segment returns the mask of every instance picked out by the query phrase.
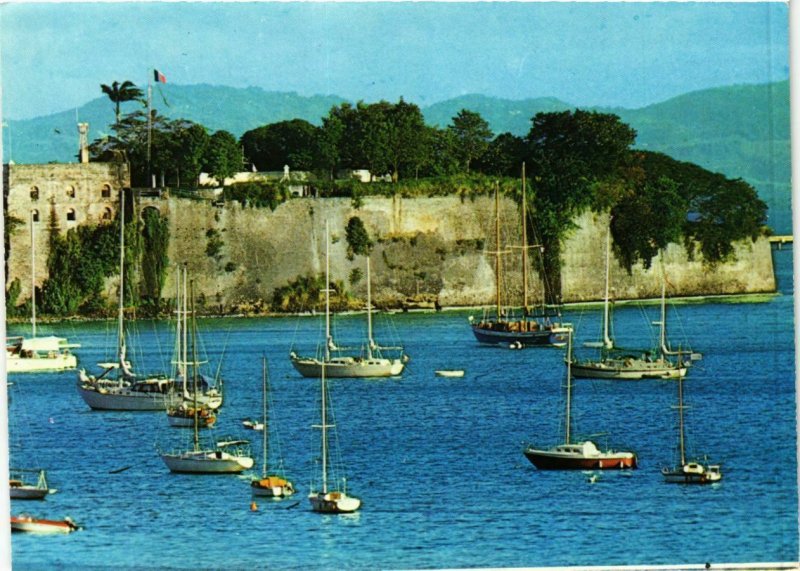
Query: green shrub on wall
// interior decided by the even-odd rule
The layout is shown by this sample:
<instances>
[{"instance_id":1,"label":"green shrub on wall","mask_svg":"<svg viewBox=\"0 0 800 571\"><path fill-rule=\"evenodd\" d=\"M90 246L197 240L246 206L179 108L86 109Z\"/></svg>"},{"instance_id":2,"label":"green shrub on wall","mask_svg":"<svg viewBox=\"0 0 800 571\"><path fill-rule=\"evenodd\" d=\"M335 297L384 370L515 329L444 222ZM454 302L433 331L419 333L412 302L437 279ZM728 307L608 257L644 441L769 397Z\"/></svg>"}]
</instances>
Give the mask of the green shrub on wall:
<instances>
[{"instance_id":1,"label":"green shrub on wall","mask_svg":"<svg viewBox=\"0 0 800 571\"><path fill-rule=\"evenodd\" d=\"M146 208L143 213L142 220L142 245L140 290L143 307L148 314L159 314L161 307L161 294L164 284L169 262L168 253L170 235L169 228L169 220L161 215L155 208Z\"/></svg>"},{"instance_id":2,"label":"green shrub on wall","mask_svg":"<svg viewBox=\"0 0 800 571\"><path fill-rule=\"evenodd\" d=\"M118 223L95 226L83 226L70 230L63 236L54 231L50 241L50 252L48 258L48 279L42 284L41 312L54 315L91 314L104 311L105 307L103 292L104 279L115 274L117 269L117 233Z\"/></svg>"},{"instance_id":3,"label":"green shrub on wall","mask_svg":"<svg viewBox=\"0 0 800 571\"><path fill-rule=\"evenodd\" d=\"M288 188L280 183L254 182L245 182L231 185L223 190L223 197L225 201L234 200L238 201L244 207L268 207L273 210L288 199L290 195Z\"/></svg>"}]
</instances>

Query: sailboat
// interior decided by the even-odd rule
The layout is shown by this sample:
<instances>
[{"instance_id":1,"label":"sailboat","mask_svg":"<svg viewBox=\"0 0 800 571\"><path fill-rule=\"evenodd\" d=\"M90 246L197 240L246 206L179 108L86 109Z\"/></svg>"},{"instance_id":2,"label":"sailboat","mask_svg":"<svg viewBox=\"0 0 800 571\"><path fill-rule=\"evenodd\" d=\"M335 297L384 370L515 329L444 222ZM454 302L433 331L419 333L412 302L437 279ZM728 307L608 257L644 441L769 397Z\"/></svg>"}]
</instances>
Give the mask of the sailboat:
<instances>
[{"instance_id":1,"label":"sailboat","mask_svg":"<svg viewBox=\"0 0 800 571\"><path fill-rule=\"evenodd\" d=\"M40 337L36 336L35 255L35 225L32 211L30 220L31 234L31 323L32 329L30 339L19 336L6 338L6 369L8 373L59 371L77 368L77 358L70 349L79 348L80 344L70 343L66 338L54 336Z\"/></svg>"},{"instance_id":2,"label":"sailboat","mask_svg":"<svg viewBox=\"0 0 800 571\"><path fill-rule=\"evenodd\" d=\"M373 338L372 323L371 288L370 263L368 255L366 260L367 280L367 340L365 351L358 355L346 354L344 349L337 346L331 334L330 297L330 282L329 227L326 221L326 277L325 300L325 343L321 355L303 357L291 350L290 359L294 367L303 377L318 378L325 367L328 378L368 378L397 376L401 375L409 358L400 346L391 347L378 345ZM400 352L398 356L390 357L384 355L384 351Z\"/></svg>"},{"instance_id":3,"label":"sailboat","mask_svg":"<svg viewBox=\"0 0 800 571\"><path fill-rule=\"evenodd\" d=\"M637 457L634 452L628 451L601 450L596 443L590 440L578 441L573 441L571 437L572 373L571 375L572 330L567 333L566 388L566 398L565 431L564 442L550 448L538 448L530 443L524 450L524 455L537 468L541 470L586 470L609 469L632 469L637 468Z\"/></svg>"},{"instance_id":4,"label":"sailboat","mask_svg":"<svg viewBox=\"0 0 800 571\"><path fill-rule=\"evenodd\" d=\"M11 406L12 392L7 389L8 403L8 430L9 438L8 445L9 473L9 495L11 499L24 500L40 500L51 494L56 493L56 489L49 487L45 470L41 468L16 468L11 462L17 463L18 459L17 454L28 458L27 462L32 460L38 464L32 456L37 450L25 446L23 437L27 423L20 415L22 409L18 408L25 403L15 399L13 410ZM12 387L15 383L7 383L7 387Z\"/></svg>"},{"instance_id":5,"label":"sailboat","mask_svg":"<svg viewBox=\"0 0 800 571\"><path fill-rule=\"evenodd\" d=\"M124 263L125 243L124 239L125 219L124 188L120 193L120 247L119 270L120 274L118 308L117 345L117 361L97 364L104 370L98 375L88 375L84 369L79 370L77 388L79 394L92 409L100 410L153 411L164 410L179 403L183 399L174 379L162 374L146 375L142 376L134 372L133 367L126 357L127 349L124 325Z\"/></svg>"},{"instance_id":6,"label":"sailboat","mask_svg":"<svg viewBox=\"0 0 800 571\"><path fill-rule=\"evenodd\" d=\"M700 358L698 354L693 354L682 351L670 351L666 344L666 315L665 278L662 279L661 320L657 323L660 327L660 346L654 350L630 350L617 347L610 335L610 302L609 298L610 266L610 226L606 238L606 261L603 324L603 340L598 343L587 343L587 346L600 348L601 352L599 359L574 360L572 364L573 375L577 378L589 378L622 380L665 379L677 378L685 376L692 359ZM669 356L677 356L674 360Z\"/></svg>"},{"instance_id":7,"label":"sailboat","mask_svg":"<svg viewBox=\"0 0 800 571\"><path fill-rule=\"evenodd\" d=\"M499 187L495 187L495 245L496 308L493 317L485 312L482 318L477 321L473 315L468 317L474 335L480 343L515 347L530 346L563 346L567 327L560 323L561 314L556 308L550 308L545 305L535 311L528 305L528 259L526 198L525 185L525 169L523 163L522 176L522 243L523 311L521 316L509 316L510 310L503 307L501 294L502 272L501 254L508 253L500 250Z\"/></svg>"},{"instance_id":8,"label":"sailboat","mask_svg":"<svg viewBox=\"0 0 800 571\"><path fill-rule=\"evenodd\" d=\"M329 482L329 469L332 465L329 448L328 429L336 427L332 424L328 424L328 399L326 380L326 367L323 362L320 375L321 405L321 424L315 427L321 429L321 481L312 485L309 497L313 512L335 514L356 512L361 507L361 499L347 495L345 479L332 478L333 482Z\"/></svg>"},{"instance_id":9,"label":"sailboat","mask_svg":"<svg viewBox=\"0 0 800 571\"><path fill-rule=\"evenodd\" d=\"M687 462L685 447L684 424L684 409L689 407L683 405L683 379L678 377L678 402L679 428L679 446L680 462L678 466L662 468L662 473L667 483L706 484L718 482L722 479L722 473L719 464L708 464L696 460Z\"/></svg>"},{"instance_id":10,"label":"sailboat","mask_svg":"<svg viewBox=\"0 0 800 571\"><path fill-rule=\"evenodd\" d=\"M262 454L262 468L261 477L251 480L251 488L253 496L263 496L277 498L287 497L294 494L294 488L291 482L286 479L281 469L274 473L270 474L268 470L268 448L269 434L268 411L268 382L266 358L262 358L262 403L263 427ZM278 466L282 468L281 461Z\"/></svg>"},{"instance_id":11,"label":"sailboat","mask_svg":"<svg viewBox=\"0 0 800 571\"><path fill-rule=\"evenodd\" d=\"M188 362L188 333L191 325L187 321L187 296L186 288L187 280L185 265L182 274L178 271L176 282L177 289L176 302L177 309L175 358L176 372L176 381L180 380L182 385L183 399L179 404L171 407L166 411L170 426L189 428L193 427L195 414L195 403L198 408L197 413L199 423L202 428L212 426L216 420L215 410L219 408L223 401L223 395L216 385L211 385L208 377L199 373L198 366L204 362ZM198 391L196 395L189 392L187 368L188 364L193 364L195 368L197 379L193 390ZM191 327L193 344L196 340L197 334L195 315L192 311ZM194 346L192 354L197 354Z\"/></svg>"},{"instance_id":12,"label":"sailboat","mask_svg":"<svg viewBox=\"0 0 800 571\"><path fill-rule=\"evenodd\" d=\"M48 495L57 491L48 487L45 470L41 469L18 469L10 468L10 499L43 499ZM35 473L35 483L31 483L32 478L27 477Z\"/></svg>"},{"instance_id":13,"label":"sailboat","mask_svg":"<svg viewBox=\"0 0 800 571\"><path fill-rule=\"evenodd\" d=\"M194 400L193 405L193 447L189 450L181 450L173 452L159 453L162 459L170 471L182 473L238 473L253 467L254 461L249 452L249 442L245 440L238 440L218 441L213 446L201 448L199 438L199 406L197 401L199 376L196 349L196 331L192 330L192 345L193 351L192 360L187 363L192 365L192 374ZM192 299L192 314L194 314L194 300Z\"/></svg>"}]
</instances>

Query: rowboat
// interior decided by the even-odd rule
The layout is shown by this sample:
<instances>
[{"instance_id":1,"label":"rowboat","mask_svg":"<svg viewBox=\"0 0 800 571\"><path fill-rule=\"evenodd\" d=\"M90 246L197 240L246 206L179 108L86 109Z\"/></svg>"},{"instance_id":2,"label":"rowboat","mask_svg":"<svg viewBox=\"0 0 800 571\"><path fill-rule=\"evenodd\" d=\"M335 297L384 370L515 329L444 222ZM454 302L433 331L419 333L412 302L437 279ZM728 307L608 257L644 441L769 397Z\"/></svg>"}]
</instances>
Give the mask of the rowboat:
<instances>
[{"instance_id":1,"label":"rowboat","mask_svg":"<svg viewBox=\"0 0 800 571\"><path fill-rule=\"evenodd\" d=\"M443 370L436 370L435 375L440 377L459 378L464 376L465 372L464 370L448 369Z\"/></svg>"}]
</instances>

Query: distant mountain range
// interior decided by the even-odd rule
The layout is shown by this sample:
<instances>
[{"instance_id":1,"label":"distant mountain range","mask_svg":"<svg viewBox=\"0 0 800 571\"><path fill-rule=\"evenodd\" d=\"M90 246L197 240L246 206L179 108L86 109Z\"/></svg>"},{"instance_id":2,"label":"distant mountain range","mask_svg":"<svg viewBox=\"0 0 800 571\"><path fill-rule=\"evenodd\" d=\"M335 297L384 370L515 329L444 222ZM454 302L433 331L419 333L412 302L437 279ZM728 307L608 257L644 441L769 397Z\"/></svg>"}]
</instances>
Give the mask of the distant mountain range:
<instances>
[{"instance_id":1,"label":"distant mountain range","mask_svg":"<svg viewBox=\"0 0 800 571\"><path fill-rule=\"evenodd\" d=\"M691 162L733 178L742 178L753 184L770 207L770 225L779 233L790 233L791 227L789 80L770 84L729 86L693 92L656 104L637 109L611 108L593 108L598 111L615 113L638 132L636 147L665 153L677 159ZM247 130L266 124L297 118L319 125L330 108L346 100L336 96L302 96L295 93L267 92L259 88L235 88L219 86L158 84L153 93L153 105L164 115L189 119L204 125L212 131L225 129L239 136ZM5 161L11 159L18 163L73 162L77 151L77 122L89 122L91 140L107 133L113 120L113 104L104 97L98 97L76 110L24 120L6 120L8 128L3 130ZM461 108L479 112L489 123L495 133L510 132L520 136L528 133L531 118L539 112L573 109L573 105L554 98L511 100L479 95L465 95L421 108L430 125L446 126ZM122 112L134 110L139 103L125 103Z\"/></svg>"}]
</instances>

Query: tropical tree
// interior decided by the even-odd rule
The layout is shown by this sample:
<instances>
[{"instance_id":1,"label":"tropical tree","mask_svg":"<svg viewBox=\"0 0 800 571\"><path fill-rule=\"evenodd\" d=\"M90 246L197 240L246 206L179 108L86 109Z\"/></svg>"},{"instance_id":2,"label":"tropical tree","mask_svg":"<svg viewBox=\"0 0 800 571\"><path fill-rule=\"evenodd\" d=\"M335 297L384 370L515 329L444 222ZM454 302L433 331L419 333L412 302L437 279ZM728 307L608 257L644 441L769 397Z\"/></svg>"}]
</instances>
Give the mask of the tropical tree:
<instances>
[{"instance_id":1,"label":"tropical tree","mask_svg":"<svg viewBox=\"0 0 800 571\"><path fill-rule=\"evenodd\" d=\"M121 103L129 101L140 100L143 96L142 90L135 86L133 82L126 80L121 83L114 81L111 85L101 84L101 89L115 105L115 123L119 123L121 111L120 107Z\"/></svg>"},{"instance_id":2,"label":"tropical tree","mask_svg":"<svg viewBox=\"0 0 800 571\"><path fill-rule=\"evenodd\" d=\"M285 165L289 165L293 170L307 171L313 169L318 147L319 129L303 119L294 119L266 125L246 132L241 136L241 144L247 157L260 171L282 171Z\"/></svg>"},{"instance_id":3,"label":"tropical tree","mask_svg":"<svg viewBox=\"0 0 800 571\"><path fill-rule=\"evenodd\" d=\"M488 123L480 114L463 108L456 116L452 118L452 123L448 128L453 134L457 142L457 152L468 174L471 163L485 152L493 135Z\"/></svg>"},{"instance_id":4,"label":"tropical tree","mask_svg":"<svg viewBox=\"0 0 800 571\"><path fill-rule=\"evenodd\" d=\"M489 175L504 176L518 176L520 165L524 160L526 148L524 140L510 133L503 133L496 136L489 144L486 150L476 162L477 170Z\"/></svg>"},{"instance_id":5,"label":"tropical tree","mask_svg":"<svg viewBox=\"0 0 800 571\"><path fill-rule=\"evenodd\" d=\"M227 131L221 130L213 133L210 138L203 159L203 168L207 172L221 183L224 179L231 176L242 169L243 163L243 159L240 146L234 135Z\"/></svg>"},{"instance_id":6,"label":"tropical tree","mask_svg":"<svg viewBox=\"0 0 800 571\"><path fill-rule=\"evenodd\" d=\"M576 110L560 112L538 113L532 120L532 127L526 139L529 171L532 176L532 187L535 222L544 251L539 269L544 279L548 303L557 303L561 297L560 258L562 242L573 225L573 220L582 212L592 206L600 207L597 191L617 180L624 179L629 172L626 168L630 160L629 149L637 134L616 115Z\"/></svg>"},{"instance_id":7,"label":"tropical tree","mask_svg":"<svg viewBox=\"0 0 800 571\"><path fill-rule=\"evenodd\" d=\"M436 177L453 175L459 172L459 160L456 154L457 141L450 130L427 126L421 135L423 146L423 155L418 166L421 176L432 176Z\"/></svg>"},{"instance_id":8,"label":"tropical tree","mask_svg":"<svg viewBox=\"0 0 800 571\"><path fill-rule=\"evenodd\" d=\"M348 259L352 260L355 255L363 255L368 256L373 246L372 242L362 220L358 217L351 217L345 229L347 244L348 244L347 255Z\"/></svg>"},{"instance_id":9,"label":"tropical tree","mask_svg":"<svg viewBox=\"0 0 800 571\"><path fill-rule=\"evenodd\" d=\"M654 257L670 243L681 243L683 227L686 218L688 203L679 191L677 183L665 176L653 181L646 180L634 188L611 209L611 231L613 238L615 255L629 273L636 262L641 261L645 268L649 268Z\"/></svg>"},{"instance_id":10,"label":"tropical tree","mask_svg":"<svg viewBox=\"0 0 800 571\"><path fill-rule=\"evenodd\" d=\"M422 113L417 105L407 103L401 98L399 102L390 107L387 111L386 116L389 131L387 157L392 173L392 181L398 182L400 169L405 168L416 172L425 155L424 133L426 129Z\"/></svg>"}]
</instances>

